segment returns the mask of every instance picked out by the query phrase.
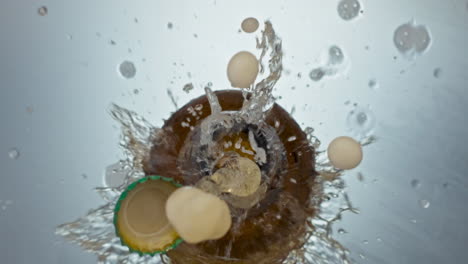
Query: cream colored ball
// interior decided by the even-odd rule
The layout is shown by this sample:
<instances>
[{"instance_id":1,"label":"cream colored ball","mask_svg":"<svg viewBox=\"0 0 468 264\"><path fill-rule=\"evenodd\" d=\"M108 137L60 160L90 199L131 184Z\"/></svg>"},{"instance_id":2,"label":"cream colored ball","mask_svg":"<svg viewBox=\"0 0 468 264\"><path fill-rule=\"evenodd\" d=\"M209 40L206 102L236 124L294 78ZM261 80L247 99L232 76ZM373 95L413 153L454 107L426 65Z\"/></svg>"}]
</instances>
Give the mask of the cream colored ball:
<instances>
[{"instance_id":1,"label":"cream colored ball","mask_svg":"<svg viewBox=\"0 0 468 264\"><path fill-rule=\"evenodd\" d=\"M244 19L242 23L241 22L241 27L243 31L247 33L251 33L255 32L258 28L259 27L259 23L257 19L252 17L251 17Z\"/></svg>"},{"instance_id":2,"label":"cream colored ball","mask_svg":"<svg viewBox=\"0 0 468 264\"><path fill-rule=\"evenodd\" d=\"M228 64L227 71L227 75L230 82L233 87L240 88L249 88L254 82L258 74L259 70L259 63L256 57L251 53L246 51L242 51L234 55L230 60Z\"/></svg>"},{"instance_id":3,"label":"cream colored ball","mask_svg":"<svg viewBox=\"0 0 468 264\"><path fill-rule=\"evenodd\" d=\"M333 166L339 169L349 170L354 168L358 166L361 162L363 157L362 147L360 143L350 137L345 136L341 136L336 138L329 144L327 153L329 159Z\"/></svg>"},{"instance_id":4,"label":"cream colored ball","mask_svg":"<svg viewBox=\"0 0 468 264\"><path fill-rule=\"evenodd\" d=\"M228 232L231 226L232 222L229 208L226 202L213 195L193 187L182 187L173 192L168 199L166 203L166 213L169 221L180 236L187 242L193 244L208 240L220 239Z\"/></svg>"}]
</instances>

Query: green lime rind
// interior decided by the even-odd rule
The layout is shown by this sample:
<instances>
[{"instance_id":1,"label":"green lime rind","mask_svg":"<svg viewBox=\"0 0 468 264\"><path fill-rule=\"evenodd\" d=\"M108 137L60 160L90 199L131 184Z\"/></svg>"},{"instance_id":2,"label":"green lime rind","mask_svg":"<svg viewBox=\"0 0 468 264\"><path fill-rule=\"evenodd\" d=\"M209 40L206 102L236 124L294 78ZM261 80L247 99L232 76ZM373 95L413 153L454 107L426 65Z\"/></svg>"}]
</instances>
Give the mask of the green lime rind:
<instances>
[{"instance_id":1,"label":"green lime rind","mask_svg":"<svg viewBox=\"0 0 468 264\"><path fill-rule=\"evenodd\" d=\"M141 256L146 255L154 256L158 254L163 254L170 250L174 249L184 241L180 237L175 240L171 245L167 247L163 250L154 251L150 252L144 252L134 249L127 245L120 235L117 226L117 215L120 210L122 201L126 198L129 192L134 189L137 185L145 182L149 180L161 180L172 184L177 187L182 187L183 185L176 182L171 178L161 176L153 175L149 175L151 176L146 176L130 184L126 189L120 196L118 200L114 209L114 214L113 223L115 228L115 232L117 236L120 240L122 246L126 246L129 249L130 253L136 253Z\"/></svg>"}]
</instances>

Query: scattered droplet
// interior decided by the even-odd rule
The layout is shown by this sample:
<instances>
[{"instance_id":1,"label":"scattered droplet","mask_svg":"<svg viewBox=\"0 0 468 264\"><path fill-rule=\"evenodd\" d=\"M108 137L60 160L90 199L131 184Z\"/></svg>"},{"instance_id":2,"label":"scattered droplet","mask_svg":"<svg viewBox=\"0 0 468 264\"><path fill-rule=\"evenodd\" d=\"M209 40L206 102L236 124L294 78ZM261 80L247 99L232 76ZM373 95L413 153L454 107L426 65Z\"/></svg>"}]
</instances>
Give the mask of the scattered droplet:
<instances>
[{"instance_id":1,"label":"scattered droplet","mask_svg":"<svg viewBox=\"0 0 468 264\"><path fill-rule=\"evenodd\" d=\"M110 42L110 45L116 45L116 42L114 40L110 40L109 44Z\"/></svg>"},{"instance_id":2,"label":"scattered droplet","mask_svg":"<svg viewBox=\"0 0 468 264\"><path fill-rule=\"evenodd\" d=\"M81 177L84 179L87 179L88 177L88 175L83 173L82 175L81 173Z\"/></svg>"},{"instance_id":3,"label":"scattered droplet","mask_svg":"<svg viewBox=\"0 0 468 264\"><path fill-rule=\"evenodd\" d=\"M399 52L403 54L411 57L416 54L421 54L425 52L428 48L431 42L431 37L429 31L426 26L422 25L416 25L414 21L409 22L401 25L395 30L393 40L396 47Z\"/></svg>"},{"instance_id":4,"label":"scattered droplet","mask_svg":"<svg viewBox=\"0 0 468 264\"><path fill-rule=\"evenodd\" d=\"M364 240L361 242L365 245L369 244L369 241L368 240Z\"/></svg>"},{"instance_id":5,"label":"scattered droplet","mask_svg":"<svg viewBox=\"0 0 468 264\"><path fill-rule=\"evenodd\" d=\"M130 61L124 61L120 64L119 69L121 76L127 79L133 78L136 74L136 69L134 64Z\"/></svg>"},{"instance_id":6,"label":"scattered droplet","mask_svg":"<svg viewBox=\"0 0 468 264\"><path fill-rule=\"evenodd\" d=\"M314 81L319 81L325 76L326 72L324 69L319 67L320 68L313 69L309 74L310 79Z\"/></svg>"},{"instance_id":7,"label":"scattered droplet","mask_svg":"<svg viewBox=\"0 0 468 264\"><path fill-rule=\"evenodd\" d=\"M416 179L414 179L411 181L411 185L413 189L414 188L416 189L420 187L421 185L420 181Z\"/></svg>"},{"instance_id":8,"label":"scattered droplet","mask_svg":"<svg viewBox=\"0 0 468 264\"><path fill-rule=\"evenodd\" d=\"M20 154L20 152L15 148L13 148L8 151L8 155L10 159L17 160L19 158Z\"/></svg>"},{"instance_id":9,"label":"scattered droplet","mask_svg":"<svg viewBox=\"0 0 468 264\"><path fill-rule=\"evenodd\" d=\"M192 90L194 89L194 85L191 83L187 83L189 84L184 85L183 90L184 92L188 93Z\"/></svg>"},{"instance_id":10,"label":"scattered droplet","mask_svg":"<svg viewBox=\"0 0 468 264\"><path fill-rule=\"evenodd\" d=\"M353 19L359 14L361 7L359 1L355 0L341 0L338 5L337 10L339 15L343 20L348 21Z\"/></svg>"},{"instance_id":11,"label":"scattered droplet","mask_svg":"<svg viewBox=\"0 0 468 264\"><path fill-rule=\"evenodd\" d=\"M139 94L139 90L138 89L134 89L133 92L136 96L137 95Z\"/></svg>"},{"instance_id":12,"label":"scattered droplet","mask_svg":"<svg viewBox=\"0 0 468 264\"><path fill-rule=\"evenodd\" d=\"M376 240L379 244L380 243L383 241L380 237L377 237Z\"/></svg>"},{"instance_id":13,"label":"scattered droplet","mask_svg":"<svg viewBox=\"0 0 468 264\"><path fill-rule=\"evenodd\" d=\"M67 40L72 40L73 38L74 37L70 34L67 34L66 36Z\"/></svg>"},{"instance_id":14,"label":"scattered droplet","mask_svg":"<svg viewBox=\"0 0 468 264\"><path fill-rule=\"evenodd\" d=\"M26 111L30 114L32 114L34 111L33 107L29 106L26 108Z\"/></svg>"},{"instance_id":15,"label":"scattered droplet","mask_svg":"<svg viewBox=\"0 0 468 264\"><path fill-rule=\"evenodd\" d=\"M290 142L294 141L298 138L296 136L292 136L288 138L287 141Z\"/></svg>"},{"instance_id":16,"label":"scattered droplet","mask_svg":"<svg viewBox=\"0 0 468 264\"><path fill-rule=\"evenodd\" d=\"M127 168L123 167L121 163L117 161L117 163L111 165L106 168L104 176L104 185L107 187L115 188L121 186L126 178L129 171Z\"/></svg>"},{"instance_id":17,"label":"scattered droplet","mask_svg":"<svg viewBox=\"0 0 468 264\"><path fill-rule=\"evenodd\" d=\"M425 199L421 200L420 199L419 203L422 208L426 209L430 207L430 202L427 200L423 200Z\"/></svg>"},{"instance_id":18,"label":"scattered droplet","mask_svg":"<svg viewBox=\"0 0 468 264\"><path fill-rule=\"evenodd\" d=\"M48 8L45 6L43 6L38 9L38 14L41 16L46 16L48 13Z\"/></svg>"},{"instance_id":19,"label":"scattered droplet","mask_svg":"<svg viewBox=\"0 0 468 264\"><path fill-rule=\"evenodd\" d=\"M363 173L359 172L358 171L357 177L360 182L363 182L364 181L364 177Z\"/></svg>"},{"instance_id":20,"label":"scattered droplet","mask_svg":"<svg viewBox=\"0 0 468 264\"><path fill-rule=\"evenodd\" d=\"M357 106L348 114L347 121L348 130L349 129L359 136L367 136L372 133L376 122L374 115L368 106L367 108Z\"/></svg>"},{"instance_id":21,"label":"scattered droplet","mask_svg":"<svg viewBox=\"0 0 468 264\"><path fill-rule=\"evenodd\" d=\"M168 22L167 24L167 28L171 30L173 27L173 23L172 22Z\"/></svg>"},{"instance_id":22,"label":"scattered droplet","mask_svg":"<svg viewBox=\"0 0 468 264\"><path fill-rule=\"evenodd\" d=\"M360 253L359 256L361 259L366 259L365 255L362 253Z\"/></svg>"},{"instance_id":23,"label":"scattered droplet","mask_svg":"<svg viewBox=\"0 0 468 264\"><path fill-rule=\"evenodd\" d=\"M370 79L368 83L369 88L373 89L374 90L378 89L379 86L377 80L375 79Z\"/></svg>"},{"instance_id":24,"label":"scattered droplet","mask_svg":"<svg viewBox=\"0 0 468 264\"><path fill-rule=\"evenodd\" d=\"M414 224L417 224L419 222L415 219L410 219L410 222Z\"/></svg>"},{"instance_id":25,"label":"scattered droplet","mask_svg":"<svg viewBox=\"0 0 468 264\"><path fill-rule=\"evenodd\" d=\"M346 234L347 232L347 231L341 228L339 230L338 228L338 233L341 234Z\"/></svg>"},{"instance_id":26,"label":"scattered droplet","mask_svg":"<svg viewBox=\"0 0 468 264\"><path fill-rule=\"evenodd\" d=\"M194 33L193 36L194 38L198 38L198 34Z\"/></svg>"},{"instance_id":27,"label":"scattered droplet","mask_svg":"<svg viewBox=\"0 0 468 264\"><path fill-rule=\"evenodd\" d=\"M341 64L344 60L344 56L342 51L338 46L334 45L329 48L329 64L332 65L336 65Z\"/></svg>"},{"instance_id":28,"label":"scattered droplet","mask_svg":"<svg viewBox=\"0 0 468 264\"><path fill-rule=\"evenodd\" d=\"M440 68L435 68L433 74L434 77L436 78L440 78L442 74L442 69Z\"/></svg>"}]
</instances>

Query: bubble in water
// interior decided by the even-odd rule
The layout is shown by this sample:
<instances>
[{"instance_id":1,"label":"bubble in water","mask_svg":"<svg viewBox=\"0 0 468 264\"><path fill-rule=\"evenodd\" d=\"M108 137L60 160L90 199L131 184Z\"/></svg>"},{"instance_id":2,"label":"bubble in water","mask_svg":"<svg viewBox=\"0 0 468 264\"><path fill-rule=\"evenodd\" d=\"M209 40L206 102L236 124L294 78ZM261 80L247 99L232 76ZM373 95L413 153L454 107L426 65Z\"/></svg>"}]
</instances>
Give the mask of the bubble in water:
<instances>
[{"instance_id":1,"label":"bubble in water","mask_svg":"<svg viewBox=\"0 0 468 264\"><path fill-rule=\"evenodd\" d=\"M344 60L344 56L342 50L338 46L334 45L329 48L329 64L334 65L341 64Z\"/></svg>"},{"instance_id":2,"label":"bubble in water","mask_svg":"<svg viewBox=\"0 0 468 264\"><path fill-rule=\"evenodd\" d=\"M167 24L167 28L170 29L174 28L173 27L173 23L172 22L168 22Z\"/></svg>"},{"instance_id":3,"label":"bubble in water","mask_svg":"<svg viewBox=\"0 0 468 264\"><path fill-rule=\"evenodd\" d=\"M45 6L43 6L38 9L38 14L41 16L46 16L48 13L48 8Z\"/></svg>"},{"instance_id":4,"label":"bubble in water","mask_svg":"<svg viewBox=\"0 0 468 264\"><path fill-rule=\"evenodd\" d=\"M310 79L314 81L319 81L325 76L326 72L324 68L318 67L320 68L313 69L309 74Z\"/></svg>"},{"instance_id":5,"label":"bubble in water","mask_svg":"<svg viewBox=\"0 0 468 264\"><path fill-rule=\"evenodd\" d=\"M423 208L426 209L430 207L430 202L427 200L423 200L425 199L419 201L419 205Z\"/></svg>"},{"instance_id":6,"label":"bubble in water","mask_svg":"<svg viewBox=\"0 0 468 264\"><path fill-rule=\"evenodd\" d=\"M395 30L394 35L393 41L395 46L400 53L411 56L415 54L421 54L425 52L428 48L431 42L431 37L429 31L426 26L422 25L416 25L414 21L412 21L401 25Z\"/></svg>"},{"instance_id":7,"label":"bubble in water","mask_svg":"<svg viewBox=\"0 0 468 264\"><path fill-rule=\"evenodd\" d=\"M106 168L103 181L104 181L104 185L107 187L115 188L121 186L126 178L129 171L128 169L124 168L120 162L108 166L107 168Z\"/></svg>"},{"instance_id":8,"label":"bubble in water","mask_svg":"<svg viewBox=\"0 0 468 264\"><path fill-rule=\"evenodd\" d=\"M368 136L372 131L375 125L376 121L374 115L369 107L361 107L357 106L347 115L347 125L349 129L359 136Z\"/></svg>"},{"instance_id":9,"label":"bubble in water","mask_svg":"<svg viewBox=\"0 0 468 264\"><path fill-rule=\"evenodd\" d=\"M411 182L411 186L416 189L420 187L421 185L420 181L416 179L413 179Z\"/></svg>"},{"instance_id":10,"label":"bubble in water","mask_svg":"<svg viewBox=\"0 0 468 264\"><path fill-rule=\"evenodd\" d=\"M442 74L442 69L440 68L435 68L433 74L434 77L436 78L440 78Z\"/></svg>"},{"instance_id":11,"label":"bubble in water","mask_svg":"<svg viewBox=\"0 0 468 264\"><path fill-rule=\"evenodd\" d=\"M184 85L183 90L184 92L188 93L192 90L194 89L194 85L191 83L187 83L189 84Z\"/></svg>"},{"instance_id":12,"label":"bubble in water","mask_svg":"<svg viewBox=\"0 0 468 264\"><path fill-rule=\"evenodd\" d=\"M124 61L120 64L119 69L119 71L122 77L126 78L127 79L133 78L136 74L136 69L134 64L130 61Z\"/></svg>"},{"instance_id":13,"label":"bubble in water","mask_svg":"<svg viewBox=\"0 0 468 264\"><path fill-rule=\"evenodd\" d=\"M379 88L379 87L378 83L376 79L370 79L368 83L368 85L370 88L375 90Z\"/></svg>"},{"instance_id":14,"label":"bubble in water","mask_svg":"<svg viewBox=\"0 0 468 264\"><path fill-rule=\"evenodd\" d=\"M361 7L360 2L356 0L341 0L338 5L337 10L340 17L344 20L348 21L353 19L359 14Z\"/></svg>"},{"instance_id":15,"label":"bubble in water","mask_svg":"<svg viewBox=\"0 0 468 264\"><path fill-rule=\"evenodd\" d=\"M9 158L15 160L19 158L20 154L20 152L15 148L13 148L9 150L8 153Z\"/></svg>"}]
</instances>

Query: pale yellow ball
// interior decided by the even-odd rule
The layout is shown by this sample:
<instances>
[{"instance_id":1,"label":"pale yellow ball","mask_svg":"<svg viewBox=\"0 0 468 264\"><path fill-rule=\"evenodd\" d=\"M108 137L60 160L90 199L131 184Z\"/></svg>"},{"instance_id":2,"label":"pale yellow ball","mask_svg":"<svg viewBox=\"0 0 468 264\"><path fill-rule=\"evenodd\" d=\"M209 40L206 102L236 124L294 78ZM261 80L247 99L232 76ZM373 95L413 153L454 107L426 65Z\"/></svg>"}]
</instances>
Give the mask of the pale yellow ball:
<instances>
[{"instance_id":1,"label":"pale yellow ball","mask_svg":"<svg viewBox=\"0 0 468 264\"><path fill-rule=\"evenodd\" d=\"M227 75L230 82L233 87L240 88L249 88L254 82L258 74L259 70L259 63L256 57L251 53L246 51L242 51L234 55L230 60L228 64L227 71Z\"/></svg>"},{"instance_id":2,"label":"pale yellow ball","mask_svg":"<svg viewBox=\"0 0 468 264\"><path fill-rule=\"evenodd\" d=\"M336 138L329 144L327 153L330 161L335 168L347 170L352 169L356 167L361 163L363 156L362 148L361 144L352 138L350 137L342 136Z\"/></svg>"},{"instance_id":3,"label":"pale yellow ball","mask_svg":"<svg viewBox=\"0 0 468 264\"><path fill-rule=\"evenodd\" d=\"M252 17L251 17L244 19L242 23L241 22L241 27L243 31L247 33L251 33L255 32L258 28L259 27L259 23L257 19Z\"/></svg>"},{"instance_id":4,"label":"pale yellow ball","mask_svg":"<svg viewBox=\"0 0 468 264\"><path fill-rule=\"evenodd\" d=\"M229 208L226 202L213 195L193 187L182 187L173 192L168 199L166 203L166 213L169 221L180 236L188 243L193 244L208 240L220 239L228 232L231 226L232 222Z\"/></svg>"}]
</instances>

